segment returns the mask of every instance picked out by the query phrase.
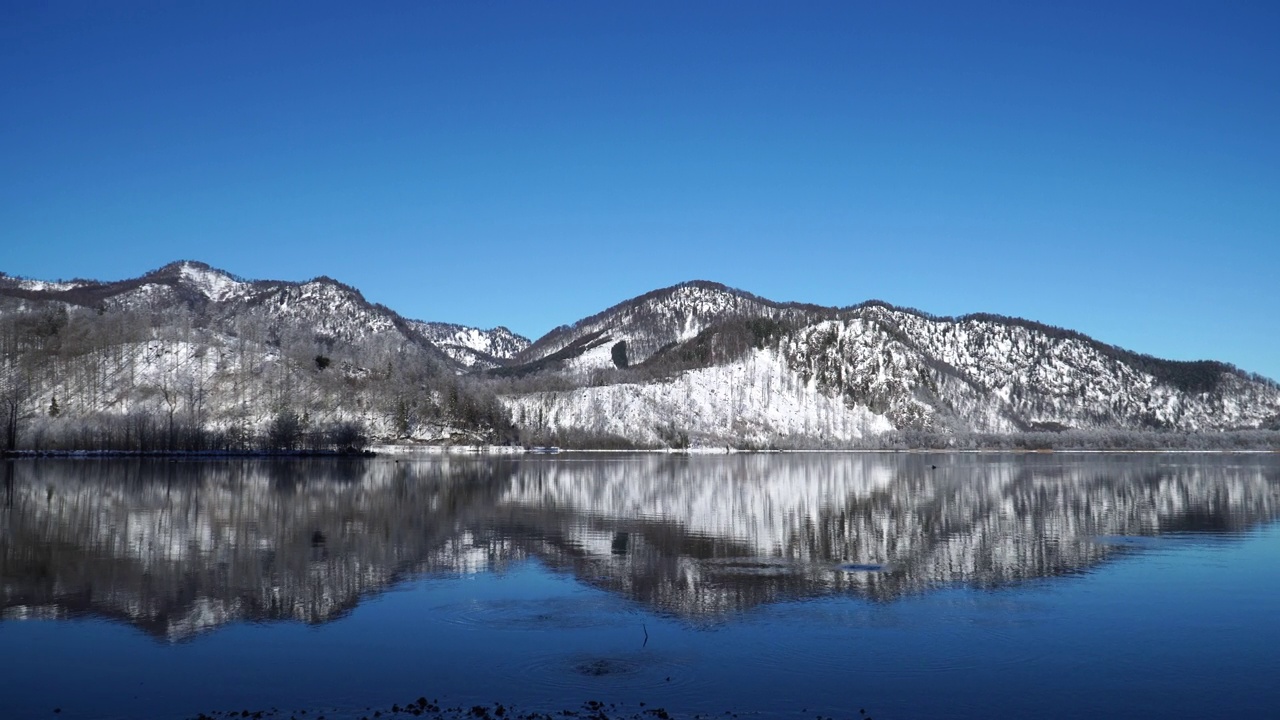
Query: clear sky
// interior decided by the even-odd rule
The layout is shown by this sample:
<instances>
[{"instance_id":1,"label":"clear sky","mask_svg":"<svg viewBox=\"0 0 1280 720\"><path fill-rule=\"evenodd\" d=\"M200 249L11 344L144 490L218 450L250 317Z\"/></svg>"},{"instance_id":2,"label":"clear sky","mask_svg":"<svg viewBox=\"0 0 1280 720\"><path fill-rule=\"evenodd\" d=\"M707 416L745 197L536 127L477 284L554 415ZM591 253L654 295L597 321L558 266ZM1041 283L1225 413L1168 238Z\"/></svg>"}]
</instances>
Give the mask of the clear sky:
<instances>
[{"instance_id":1,"label":"clear sky","mask_svg":"<svg viewBox=\"0 0 1280 720\"><path fill-rule=\"evenodd\" d=\"M708 2L168 2L7 2L0 4L0 271L37 278L130 278L176 259L198 259L245 277L298 280L329 274L409 317L511 328L532 337L648 290L691 279L716 280L769 298L845 306L873 297L939 314L993 311L1068 327L1134 350L1177 359L1215 358L1280 379L1280 2Z\"/></svg>"}]
</instances>

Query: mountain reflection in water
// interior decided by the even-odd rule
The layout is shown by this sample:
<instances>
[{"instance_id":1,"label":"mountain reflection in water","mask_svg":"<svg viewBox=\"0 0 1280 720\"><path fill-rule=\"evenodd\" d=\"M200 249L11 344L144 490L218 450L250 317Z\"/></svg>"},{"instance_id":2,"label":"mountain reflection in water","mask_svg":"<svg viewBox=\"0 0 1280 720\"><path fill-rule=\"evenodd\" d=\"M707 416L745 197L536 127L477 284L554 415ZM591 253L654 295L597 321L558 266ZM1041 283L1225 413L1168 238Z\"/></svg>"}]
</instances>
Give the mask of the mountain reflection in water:
<instances>
[{"instance_id":1,"label":"mountain reflection in water","mask_svg":"<svg viewBox=\"0 0 1280 720\"><path fill-rule=\"evenodd\" d=\"M427 460L28 460L4 462L4 501L0 516L0 600L3 620L90 614L124 620L158 637L179 640L233 621L292 619L318 624L339 617L367 597L413 575L489 572L530 558L596 586L689 621L708 622L769 602L841 593L881 602L953 582L986 587L1084 571L1116 554L1141 551L1151 543L1138 540L1176 533L1235 534L1280 516L1280 458L1274 455L1048 455L799 454L702 457L657 455L543 458L434 458Z\"/></svg>"}]
</instances>

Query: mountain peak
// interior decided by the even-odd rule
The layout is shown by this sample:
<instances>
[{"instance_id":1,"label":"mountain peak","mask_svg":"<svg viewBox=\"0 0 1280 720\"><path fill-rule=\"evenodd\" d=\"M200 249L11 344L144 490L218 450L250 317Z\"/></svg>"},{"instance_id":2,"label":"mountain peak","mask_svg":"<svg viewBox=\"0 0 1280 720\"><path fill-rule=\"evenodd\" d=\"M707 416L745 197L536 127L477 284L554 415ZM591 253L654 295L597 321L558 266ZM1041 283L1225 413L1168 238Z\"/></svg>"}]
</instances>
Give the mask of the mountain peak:
<instances>
[{"instance_id":1,"label":"mountain peak","mask_svg":"<svg viewBox=\"0 0 1280 720\"><path fill-rule=\"evenodd\" d=\"M177 285L192 289L212 301L221 302L239 294L248 286L247 282L225 271L213 267L203 262L188 260L180 260L168 264L143 276L149 280L170 279Z\"/></svg>"},{"instance_id":2,"label":"mountain peak","mask_svg":"<svg viewBox=\"0 0 1280 720\"><path fill-rule=\"evenodd\" d=\"M613 365L612 353L602 345L626 341L627 361L632 364L642 362L664 347L692 339L709 327L731 318L788 317L823 317L833 315L836 309L796 303L779 303L714 281L692 280L655 290L624 301L574 324L553 329L516 357L519 363L536 363L554 356L565 360L565 353L575 357L592 348L597 350L585 364L576 363L586 370Z\"/></svg>"},{"instance_id":3,"label":"mountain peak","mask_svg":"<svg viewBox=\"0 0 1280 720\"><path fill-rule=\"evenodd\" d=\"M502 326L486 330L452 323L409 321L414 328L458 363L471 369L491 369L512 358L531 344L529 339Z\"/></svg>"}]
</instances>

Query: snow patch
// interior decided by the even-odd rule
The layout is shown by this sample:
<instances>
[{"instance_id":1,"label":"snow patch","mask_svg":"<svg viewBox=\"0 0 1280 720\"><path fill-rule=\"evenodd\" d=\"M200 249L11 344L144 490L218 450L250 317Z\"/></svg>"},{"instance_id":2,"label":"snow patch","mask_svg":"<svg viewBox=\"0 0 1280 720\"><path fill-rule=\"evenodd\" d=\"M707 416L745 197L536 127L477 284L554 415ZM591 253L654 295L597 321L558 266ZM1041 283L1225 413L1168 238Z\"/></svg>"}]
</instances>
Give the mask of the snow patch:
<instances>
[{"instance_id":1,"label":"snow patch","mask_svg":"<svg viewBox=\"0 0 1280 720\"><path fill-rule=\"evenodd\" d=\"M243 294L247 284L237 281L228 275L214 269L197 266L189 263L183 263L180 268L180 277L183 283L200 291L206 297L216 302L222 302L234 296Z\"/></svg>"},{"instance_id":2,"label":"snow patch","mask_svg":"<svg viewBox=\"0 0 1280 720\"><path fill-rule=\"evenodd\" d=\"M503 398L518 424L536 431L580 430L617 435L645 443L660 444L658 428L670 426L688 433L694 445L754 444L767 447L781 438L803 438L818 444L837 444L894 429L890 421L865 407L846 404L843 398L831 396L795 373L775 350L756 350L728 365L688 371L664 382L622 384L581 388L566 392L537 393Z\"/></svg>"}]
</instances>

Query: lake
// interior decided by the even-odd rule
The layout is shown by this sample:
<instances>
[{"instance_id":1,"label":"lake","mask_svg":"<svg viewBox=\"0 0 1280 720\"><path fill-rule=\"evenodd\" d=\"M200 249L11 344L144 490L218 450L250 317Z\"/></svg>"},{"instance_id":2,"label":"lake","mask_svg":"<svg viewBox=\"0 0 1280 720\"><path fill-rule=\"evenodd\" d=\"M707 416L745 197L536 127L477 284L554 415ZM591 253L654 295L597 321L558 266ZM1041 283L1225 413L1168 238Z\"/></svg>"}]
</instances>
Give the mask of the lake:
<instances>
[{"instance_id":1,"label":"lake","mask_svg":"<svg viewBox=\"0 0 1280 720\"><path fill-rule=\"evenodd\" d=\"M267 717L398 717L415 701L495 715L572 710L582 717L659 717L1012 718L1237 718L1270 716L1280 701L1280 454L835 454L654 455L333 459L37 459L0 462L4 483L0 539L0 718L184 718L247 711Z\"/></svg>"}]
</instances>

